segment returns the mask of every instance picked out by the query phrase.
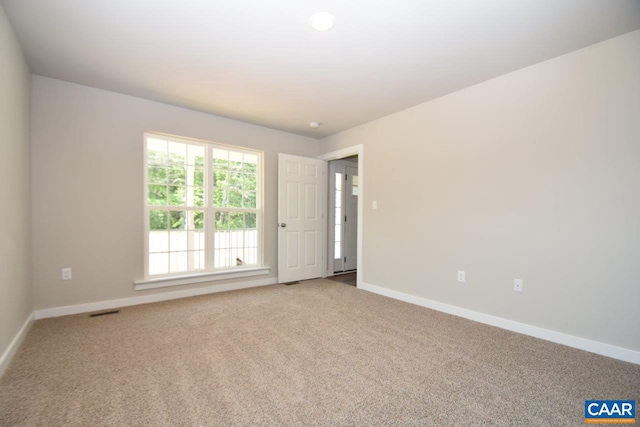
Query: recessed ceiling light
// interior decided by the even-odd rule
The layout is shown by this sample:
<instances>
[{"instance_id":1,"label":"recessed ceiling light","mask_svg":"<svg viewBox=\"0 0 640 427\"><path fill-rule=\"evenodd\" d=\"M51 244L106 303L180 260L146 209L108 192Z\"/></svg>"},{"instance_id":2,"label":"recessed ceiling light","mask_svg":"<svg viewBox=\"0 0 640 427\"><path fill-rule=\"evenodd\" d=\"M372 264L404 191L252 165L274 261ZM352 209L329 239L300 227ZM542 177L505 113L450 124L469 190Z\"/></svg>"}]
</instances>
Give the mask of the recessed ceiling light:
<instances>
[{"instance_id":1,"label":"recessed ceiling light","mask_svg":"<svg viewBox=\"0 0 640 427\"><path fill-rule=\"evenodd\" d=\"M321 123L316 121L313 121L309 123L310 128L316 129L317 128L321 125Z\"/></svg>"},{"instance_id":2,"label":"recessed ceiling light","mask_svg":"<svg viewBox=\"0 0 640 427\"><path fill-rule=\"evenodd\" d=\"M334 25L335 17L327 12L319 12L312 15L309 20L310 24L315 30L320 31L327 31L331 29Z\"/></svg>"}]
</instances>

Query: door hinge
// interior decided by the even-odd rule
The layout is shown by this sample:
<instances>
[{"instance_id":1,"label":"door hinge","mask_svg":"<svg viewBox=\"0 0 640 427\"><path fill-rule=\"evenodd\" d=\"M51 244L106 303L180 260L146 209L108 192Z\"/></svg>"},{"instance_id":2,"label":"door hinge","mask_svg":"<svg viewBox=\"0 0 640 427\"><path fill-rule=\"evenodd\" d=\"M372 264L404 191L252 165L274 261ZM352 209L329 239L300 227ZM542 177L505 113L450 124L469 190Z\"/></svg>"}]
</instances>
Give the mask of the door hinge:
<instances>
[{"instance_id":1,"label":"door hinge","mask_svg":"<svg viewBox=\"0 0 640 427\"><path fill-rule=\"evenodd\" d=\"M347 221L347 217L345 214L345 224Z\"/></svg>"},{"instance_id":2,"label":"door hinge","mask_svg":"<svg viewBox=\"0 0 640 427\"><path fill-rule=\"evenodd\" d=\"M347 181L347 174L345 174L345 181Z\"/></svg>"},{"instance_id":3,"label":"door hinge","mask_svg":"<svg viewBox=\"0 0 640 427\"><path fill-rule=\"evenodd\" d=\"M342 258L345 260L342 262L346 263L346 257Z\"/></svg>"}]
</instances>

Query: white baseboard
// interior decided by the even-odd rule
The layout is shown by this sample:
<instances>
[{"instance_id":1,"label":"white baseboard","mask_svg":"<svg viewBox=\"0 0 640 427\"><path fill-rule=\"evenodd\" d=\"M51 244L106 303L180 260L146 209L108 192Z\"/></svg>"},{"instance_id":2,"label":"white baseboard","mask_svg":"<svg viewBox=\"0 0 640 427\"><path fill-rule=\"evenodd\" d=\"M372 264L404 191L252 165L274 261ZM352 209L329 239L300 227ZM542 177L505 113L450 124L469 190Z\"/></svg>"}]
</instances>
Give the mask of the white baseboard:
<instances>
[{"instance_id":1,"label":"white baseboard","mask_svg":"<svg viewBox=\"0 0 640 427\"><path fill-rule=\"evenodd\" d=\"M14 338L0 358L0 377L2 375L8 366L19 347L22 342L26 336L35 318L35 314L33 311L26 320Z\"/></svg>"},{"instance_id":2,"label":"white baseboard","mask_svg":"<svg viewBox=\"0 0 640 427\"><path fill-rule=\"evenodd\" d=\"M395 299L482 323L519 333L605 356L640 365L640 352L578 337L514 321L474 311L416 296L362 282L358 284L358 288L381 295Z\"/></svg>"},{"instance_id":3,"label":"white baseboard","mask_svg":"<svg viewBox=\"0 0 640 427\"><path fill-rule=\"evenodd\" d=\"M256 287L277 284L277 278L267 278L265 279L228 284L214 285L205 287L158 293L140 296L75 305L35 310L35 319L42 319L62 316L117 308L136 305L163 301L201 295Z\"/></svg>"}]
</instances>

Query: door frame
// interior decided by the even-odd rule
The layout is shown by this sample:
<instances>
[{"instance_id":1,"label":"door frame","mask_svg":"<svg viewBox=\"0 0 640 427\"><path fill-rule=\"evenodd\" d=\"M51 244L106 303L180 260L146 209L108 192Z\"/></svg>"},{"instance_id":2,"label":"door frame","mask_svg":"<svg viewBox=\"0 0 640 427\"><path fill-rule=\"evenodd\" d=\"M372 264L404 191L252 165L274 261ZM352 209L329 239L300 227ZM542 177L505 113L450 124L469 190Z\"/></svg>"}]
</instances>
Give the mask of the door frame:
<instances>
[{"instance_id":1,"label":"door frame","mask_svg":"<svg viewBox=\"0 0 640 427\"><path fill-rule=\"evenodd\" d=\"M335 195L336 191L335 186L336 182L335 173L339 172L345 175L347 167L353 168L357 170L357 162L344 159L334 160L328 162L329 175L327 191L328 191L328 201L327 212L328 216L327 245L327 251L329 259L327 263L328 275L340 274L345 270L344 267L345 262L343 258L347 255L346 247L346 243L350 241L347 236L347 223L341 222L343 234L342 245L342 261L338 261L335 256ZM347 190L349 186L348 180L343 180L342 202L343 202L342 216L346 215L350 205L351 198ZM355 247L357 252L357 202L356 204L356 216L350 220L355 221L356 227L356 238L351 242ZM336 273L336 263L342 263L343 271ZM333 258L333 264L330 262Z\"/></svg>"},{"instance_id":2,"label":"door frame","mask_svg":"<svg viewBox=\"0 0 640 427\"><path fill-rule=\"evenodd\" d=\"M362 286L364 274L363 263L364 256L363 252L364 198L366 193L365 186L366 185L364 163L364 144L357 145L326 153L318 156L317 158L326 161L337 160L356 155L358 156L359 191L358 202L357 246L358 255L357 262L357 288ZM328 226L328 220L324 220L324 224L323 243L325 263L323 263L323 277L333 276L333 273L329 267L329 263L333 261L328 259ZM326 216L328 219L328 210Z\"/></svg>"}]
</instances>

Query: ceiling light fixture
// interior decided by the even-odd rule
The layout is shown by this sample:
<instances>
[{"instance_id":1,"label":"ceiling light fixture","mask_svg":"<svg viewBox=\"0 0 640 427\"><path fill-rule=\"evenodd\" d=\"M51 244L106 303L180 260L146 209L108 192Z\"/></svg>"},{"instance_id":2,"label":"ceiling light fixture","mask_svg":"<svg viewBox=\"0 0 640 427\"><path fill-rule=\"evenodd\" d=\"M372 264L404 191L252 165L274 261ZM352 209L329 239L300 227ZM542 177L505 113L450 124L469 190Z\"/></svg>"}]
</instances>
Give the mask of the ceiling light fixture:
<instances>
[{"instance_id":1,"label":"ceiling light fixture","mask_svg":"<svg viewBox=\"0 0 640 427\"><path fill-rule=\"evenodd\" d=\"M312 15L309 20L310 25L317 31L327 31L331 29L334 25L335 17L327 12L319 12Z\"/></svg>"},{"instance_id":2,"label":"ceiling light fixture","mask_svg":"<svg viewBox=\"0 0 640 427\"><path fill-rule=\"evenodd\" d=\"M309 127L314 129L318 128L321 124L321 123L316 121L312 121L309 123Z\"/></svg>"}]
</instances>

